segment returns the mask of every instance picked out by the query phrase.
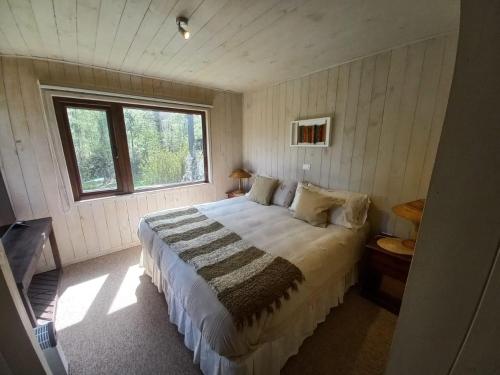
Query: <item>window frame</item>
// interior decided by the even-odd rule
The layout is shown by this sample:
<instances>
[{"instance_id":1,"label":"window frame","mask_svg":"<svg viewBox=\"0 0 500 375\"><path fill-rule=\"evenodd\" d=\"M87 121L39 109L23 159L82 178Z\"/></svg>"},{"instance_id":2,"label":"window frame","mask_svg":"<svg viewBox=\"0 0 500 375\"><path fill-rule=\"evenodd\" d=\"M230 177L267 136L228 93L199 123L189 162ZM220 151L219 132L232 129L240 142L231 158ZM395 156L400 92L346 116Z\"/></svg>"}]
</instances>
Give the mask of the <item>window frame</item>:
<instances>
[{"instance_id":1,"label":"window frame","mask_svg":"<svg viewBox=\"0 0 500 375\"><path fill-rule=\"evenodd\" d=\"M111 101L95 99L77 98L62 96L52 96L56 119L73 195L75 201L80 201L88 199L113 196L171 188L182 186L209 183L208 149L206 111L200 110L132 103L124 101ZM125 121L123 112L123 108L132 108L199 115L201 116L202 126L204 169L204 179L200 181L174 183L138 189L134 187L132 171L127 140ZM67 107L90 109L105 110L108 121L108 128L116 178L117 188L112 190L104 190L87 192L83 191L76 155L67 112Z\"/></svg>"}]
</instances>

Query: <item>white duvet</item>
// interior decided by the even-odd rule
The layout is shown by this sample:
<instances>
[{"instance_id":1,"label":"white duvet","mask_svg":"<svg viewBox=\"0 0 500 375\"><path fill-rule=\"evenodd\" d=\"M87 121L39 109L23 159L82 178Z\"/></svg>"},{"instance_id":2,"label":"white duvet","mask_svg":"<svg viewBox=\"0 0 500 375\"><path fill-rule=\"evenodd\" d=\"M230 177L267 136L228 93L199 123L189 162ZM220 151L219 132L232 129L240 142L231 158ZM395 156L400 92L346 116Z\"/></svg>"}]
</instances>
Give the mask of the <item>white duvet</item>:
<instances>
[{"instance_id":1,"label":"white duvet","mask_svg":"<svg viewBox=\"0 0 500 375\"><path fill-rule=\"evenodd\" d=\"M195 206L208 217L218 221L258 247L274 255L281 256L296 265L303 272L305 279L297 292L292 292L289 300L283 303L280 309L271 314L264 313L258 322L240 331L236 329L228 312L218 300L208 285L190 266L185 263L152 231L144 220L140 221L138 234L144 249L150 254L178 303L180 303L212 349L224 357L233 358L244 356L256 349L260 344L280 337L294 321L294 315L307 313L307 302L313 300L324 291L323 285L336 276L340 279L350 270L359 259L368 230L367 225L358 231L334 225L323 228L314 227L302 221L293 218L288 209L278 206L265 206L249 201L246 196Z\"/></svg>"}]
</instances>

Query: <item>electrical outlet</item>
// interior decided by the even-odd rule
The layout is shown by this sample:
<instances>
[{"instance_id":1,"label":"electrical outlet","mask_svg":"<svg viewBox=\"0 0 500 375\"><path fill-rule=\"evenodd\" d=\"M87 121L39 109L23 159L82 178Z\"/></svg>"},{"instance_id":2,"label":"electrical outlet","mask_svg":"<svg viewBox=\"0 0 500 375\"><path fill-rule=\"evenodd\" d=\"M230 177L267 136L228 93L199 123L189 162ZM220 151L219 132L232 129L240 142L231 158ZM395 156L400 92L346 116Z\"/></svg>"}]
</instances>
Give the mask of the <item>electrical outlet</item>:
<instances>
[{"instance_id":1,"label":"electrical outlet","mask_svg":"<svg viewBox=\"0 0 500 375\"><path fill-rule=\"evenodd\" d=\"M303 164L303 165L302 169L305 170L310 170L311 165L309 164Z\"/></svg>"}]
</instances>

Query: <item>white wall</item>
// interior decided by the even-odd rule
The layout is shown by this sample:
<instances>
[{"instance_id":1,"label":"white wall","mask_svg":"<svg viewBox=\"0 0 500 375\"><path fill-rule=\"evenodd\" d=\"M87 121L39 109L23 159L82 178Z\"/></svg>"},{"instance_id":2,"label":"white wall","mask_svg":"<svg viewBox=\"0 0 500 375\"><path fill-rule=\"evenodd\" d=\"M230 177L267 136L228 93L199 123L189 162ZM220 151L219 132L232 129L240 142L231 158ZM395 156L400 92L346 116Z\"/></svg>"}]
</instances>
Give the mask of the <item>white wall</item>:
<instances>
[{"instance_id":1,"label":"white wall","mask_svg":"<svg viewBox=\"0 0 500 375\"><path fill-rule=\"evenodd\" d=\"M63 264L67 264L133 246L138 244L136 231L139 217L149 211L186 205L223 198L225 192L234 186L234 181L228 178L231 171L241 165L241 94L213 90L74 65L37 60L9 58L0 59L0 165L17 219L25 219L52 216L57 240ZM49 131L53 126L46 123L38 80L43 83L171 99L204 104L214 104L209 116L212 171L212 182L210 183L72 203L71 191L65 188L65 176L59 172L57 153L61 151L58 147L58 139L51 138ZM39 270L51 268L53 264L50 247L46 246Z\"/></svg>"},{"instance_id":2,"label":"white wall","mask_svg":"<svg viewBox=\"0 0 500 375\"><path fill-rule=\"evenodd\" d=\"M409 229L408 223L396 219L389 209L396 203L426 196L447 101L456 51L456 34L451 34L427 40L361 59L304 77L243 95L232 93L213 90L74 65L39 60L2 58L0 62L0 129L0 163L16 214L20 220L52 215L62 258L65 264L101 255L138 244L136 230L139 217L147 211L219 199L234 185L228 174L243 162L248 169L263 174L309 180L320 185L366 192L373 198L373 208L370 214L375 229L406 235ZM64 203L68 194L63 191L65 177L58 174L57 143L51 140L42 109L38 80L43 83L181 100L194 103L213 104L210 116L210 132L213 179L211 184L149 192L71 204L69 208ZM333 145L326 149L289 148L289 124L292 119L333 115ZM46 248L40 270L53 267L50 248ZM311 163L311 170L303 173L302 163Z\"/></svg>"},{"instance_id":3,"label":"white wall","mask_svg":"<svg viewBox=\"0 0 500 375\"><path fill-rule=\"evenodd\" d=\"M412 374L498 374L500 370L499 342L500 334L500 262L500 174L500 29L500 1L480 0L476 1L462 1L460 32L456 67L443 129L429 191L428 199L399 317L387 369L387 375Z\"/></svg>"},{"instance_id":4,"label":"white wall","mask_svg":"<svg viewBox=\"0 0 500 375\"><path fill-rule=\"evenodd\" d=\"M397 220L390 209L396 204L426 196L448 98L455 57L457 37L454 33L427 40L361 59L257 91L244 93L243 114L243 160L245 167L254 172L277 177L311 181L322 186L365 192L371 196L373 203L370 218L374 230L407 235L410 225L403 220ZM333 116L332 146L328 148L290 148L290 120L327 116ZM309 171L302 171L303 163L312 164Z\"/></svg>"}]
</instances>

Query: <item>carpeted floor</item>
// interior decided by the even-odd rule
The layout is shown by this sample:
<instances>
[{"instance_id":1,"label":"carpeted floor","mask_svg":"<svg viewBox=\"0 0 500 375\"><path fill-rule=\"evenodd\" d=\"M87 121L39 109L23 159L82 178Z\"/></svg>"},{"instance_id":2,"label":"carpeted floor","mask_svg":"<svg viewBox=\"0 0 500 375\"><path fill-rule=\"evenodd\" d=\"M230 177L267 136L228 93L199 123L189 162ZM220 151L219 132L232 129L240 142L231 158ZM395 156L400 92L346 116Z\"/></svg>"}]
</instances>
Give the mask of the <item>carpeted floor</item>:
<instances>
[{"instance_id":1,"label":"carpeted floor","mask_svg":"<svg viewBox=\"0 0 500 375\"><path fill-rule=\"evenodd\" d=\"M59 340L69 362L72 374L200 374L198 367L192 363L192 353L183 346L183 337L177 331L176 327L168 321L167 308L163 295L159 294L148 277L142 274L142 270L139 266L140 248L133 248L64 268L56 316L56 324ZM344 304L334 309L325 322L319 325L314 334L304 342L298 355L290 358L282 371L283 374L335 374L370 375L383 373L396 320L395 316L359 296L355 290L351 290L346 296Z\"/></svg>"}]
</instances>

